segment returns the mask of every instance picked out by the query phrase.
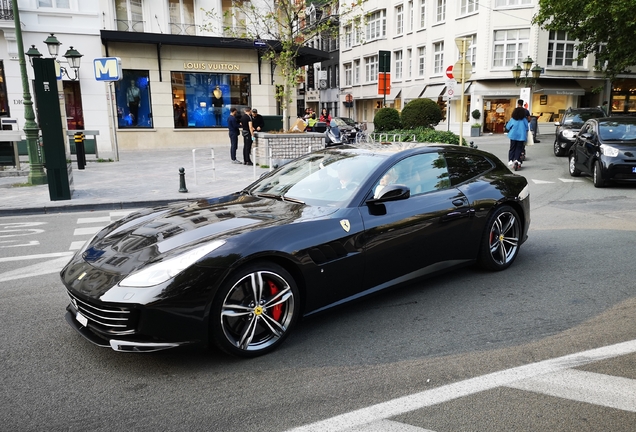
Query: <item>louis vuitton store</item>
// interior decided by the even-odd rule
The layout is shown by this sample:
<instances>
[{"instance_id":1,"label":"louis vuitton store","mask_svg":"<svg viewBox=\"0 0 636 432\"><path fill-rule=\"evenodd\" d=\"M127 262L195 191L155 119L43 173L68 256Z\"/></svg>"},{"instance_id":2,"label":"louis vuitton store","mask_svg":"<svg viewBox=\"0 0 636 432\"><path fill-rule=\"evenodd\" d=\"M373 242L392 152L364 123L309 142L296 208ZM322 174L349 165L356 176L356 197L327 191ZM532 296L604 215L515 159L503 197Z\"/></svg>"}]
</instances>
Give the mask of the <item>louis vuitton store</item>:
<instances>
[{"instance_id":1,"label":"louis vuitton store","mask_svg":"<svg viewBox=\"0 0 636 432\"><path fill-rule=\"evenodd\" d=\"M101 30L101 37L106 57L120 57L124 79L113 84L110 90L118 145L119 149L142 149L183 147L192 148L213 143L229 143L227 121L231 108L256 107L262 115L282 115L280 105L276 99L276 84L281 82L271 62L262 58L262 52L254 46L254 41L184 35L125 32ZM327 53L306 47L299 57L299 66L322 60ZM291 103L289 110L295 111L295 104ZM296 112L289 112L289 116L296 118Z\"/></svg>"}]
</instances>

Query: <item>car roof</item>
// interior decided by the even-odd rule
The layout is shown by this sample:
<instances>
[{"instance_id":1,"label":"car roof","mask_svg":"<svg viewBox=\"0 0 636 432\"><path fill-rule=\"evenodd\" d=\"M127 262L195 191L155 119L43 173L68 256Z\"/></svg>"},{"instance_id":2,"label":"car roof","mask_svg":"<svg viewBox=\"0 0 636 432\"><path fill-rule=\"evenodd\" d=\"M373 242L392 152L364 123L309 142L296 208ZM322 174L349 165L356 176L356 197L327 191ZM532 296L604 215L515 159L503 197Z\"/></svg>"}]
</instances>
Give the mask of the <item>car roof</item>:
<instances>
[{"instance_id":1,"label":"car roof","mask_svg":"<svg viewBox=\"0 0 636 432\"><path fill-rule=\"evenodd\" d=\"M569 108L566 112L566 114L572 113L587 112L594 112L592 111L601 112L605 113L604 112L600 107L587 107L583 108Z\"/></svg>"}]
</instances>

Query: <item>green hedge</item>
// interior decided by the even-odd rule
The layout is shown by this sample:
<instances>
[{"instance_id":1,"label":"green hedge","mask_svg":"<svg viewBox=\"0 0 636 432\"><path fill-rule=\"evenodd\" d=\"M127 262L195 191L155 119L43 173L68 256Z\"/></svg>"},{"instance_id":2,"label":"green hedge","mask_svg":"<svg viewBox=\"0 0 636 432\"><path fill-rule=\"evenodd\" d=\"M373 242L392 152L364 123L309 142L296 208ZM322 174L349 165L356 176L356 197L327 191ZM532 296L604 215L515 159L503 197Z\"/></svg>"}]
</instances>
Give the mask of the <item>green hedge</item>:
<instances>
[{"instance_id":1,"label":"green hedge","mask_svg":"<svg viewBox=\"0 0 636 432\"><path fill-rule=\"evenodd\" d=\"M427 98L413 100L405 105L401 113L401 119L402 127L406 129L414 129L420 127L434 128L442 119L442 111L438 104L432 100Z\"/></svg>"},{"instance_id":2,"label":"green hedge","mask_svg":"<svg viewBox=\"0 0 636 432\"><path fill-rule=\"evenodd\" d=\"M425 127L419 127L414 129L396 129L378 132L377 130L373 132L376 136L376 141L379 137L380 133L383 135L389 135L391 139L395 134L395 141L402 142L413 141L413 136L415 136L415 142L452 144L459 144L459 136L452 132L448 131L440 131ZM466 140L463 138L463 145L468 145Z\"/></svg>"},{"instance_id":3,"label":"green hedge","mask_svg":"<svg viewBox=\"0 0 636 432\"><path fill-rule=\"evenodd\" d=\"M384 131L401 128L400 114L396 109L392 108L382 108L375 113L374 122L374 131Z\"/></svg>"}]
</instances>

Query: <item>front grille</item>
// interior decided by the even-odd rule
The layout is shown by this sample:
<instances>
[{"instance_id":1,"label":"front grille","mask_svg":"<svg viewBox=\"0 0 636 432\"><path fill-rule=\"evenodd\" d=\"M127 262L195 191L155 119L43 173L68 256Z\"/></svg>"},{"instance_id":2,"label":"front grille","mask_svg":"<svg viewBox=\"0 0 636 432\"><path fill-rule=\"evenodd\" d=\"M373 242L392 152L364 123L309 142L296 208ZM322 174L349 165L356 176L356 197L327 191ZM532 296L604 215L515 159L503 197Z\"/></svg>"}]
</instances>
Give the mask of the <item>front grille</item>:
<instances>
[{"instance_id":1,"label":"front grille","mask_svg":"<svg viewBox=\"0 0 636 432\"><path fill-rule=\"evenodd\" d=\"M75 309L88 319L88 327L97 332L109 335L125 335L135 333L136 315L134 310L126 308L107 305L103 305L97 306L79 298L68 290L66 291L69 296L72 304Z\"/></svg>"}]
</instances>

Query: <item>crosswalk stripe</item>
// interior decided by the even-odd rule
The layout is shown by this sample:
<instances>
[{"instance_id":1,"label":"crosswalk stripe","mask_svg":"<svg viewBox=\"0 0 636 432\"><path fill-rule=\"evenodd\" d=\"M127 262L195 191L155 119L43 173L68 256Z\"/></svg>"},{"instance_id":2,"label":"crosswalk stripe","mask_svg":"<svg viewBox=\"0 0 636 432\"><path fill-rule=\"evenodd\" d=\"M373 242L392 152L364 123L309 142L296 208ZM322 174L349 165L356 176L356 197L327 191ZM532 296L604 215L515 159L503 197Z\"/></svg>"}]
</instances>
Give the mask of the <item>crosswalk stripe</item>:
<instances>
[{"instance_id":1,"label":"crosswalk stripe","mask_svg":"<svg viewBox=\"0 0 636 432\"><path fill-rule=\"evenodd\" d=\"M535 377L507 385L508 387L540 393L565 399L588 403L627 411L636 412L636 380L626 378L570 369Z\"/></svg>"},{"instance_id":2,"label":"crosswalk stripe","mask_svg":"<svg viewBox=\"0 0 636 432\"><path fill-rule=\"evenodd\" d=\"M4 282L19 279L43 275L60 272L69 261L69 256L65 256L60 258L31 265L31 266L24 267L0 274L0 282Z\"/></svg>"},{"instance_id":3,"label":"crosswalk stripe","mask_svg":"<svg viewBox=\"0 0 636 432\"><path fill-rule=\"evenodd\" d=\"M582 182L583 182L583 180L573 179L569 179L559 178L560 181L565 183Z\"/></svg>"},{"instance_id":4,"label":"crosswalk stripe","mask_svg":"<svg viewBox=\"0 0 636 432\"><path fill-rule=\"evenodd\" d=\"M532 181L536 184L552 184L555 182L549 181L548 181L532 179Z\"/></svg>"},{"instance_id":5,"label":"crosswalk stripe","mask_svg":"<svg viewBox=\"0 0 636 432\"><path fill-rule=\"evenodd\" d=\"M346 429L342 432L436 432L431 430L395 421L384 419L371 423Z\"/></svg>"},{"instance_id":6,"label":"crosswalk stripe","mask_svg":"<svg viewBox=\"0 0 636 432\"><path fill-rule=\"evenodd\" d=\"M98 232L104 227L102 226L95 226L97 227L77 228L76 228L73 235L75 236L88 235L96 234Z\"/></svg>"},{"instance_id":7,"label":"crosswalk stripe","mask_svg":"<svg viewBox=\"0 0 636 432\"><path fill-rule=\"evenodd\" d=\"M5 262L21 261L25 260L36 259L52 258L63 257L68 257L74 253L71 252L59 252L55 253L39 254L30 255L16 256L10 257L0 258L0 263Z\"/></svg>"}]
</instances>

